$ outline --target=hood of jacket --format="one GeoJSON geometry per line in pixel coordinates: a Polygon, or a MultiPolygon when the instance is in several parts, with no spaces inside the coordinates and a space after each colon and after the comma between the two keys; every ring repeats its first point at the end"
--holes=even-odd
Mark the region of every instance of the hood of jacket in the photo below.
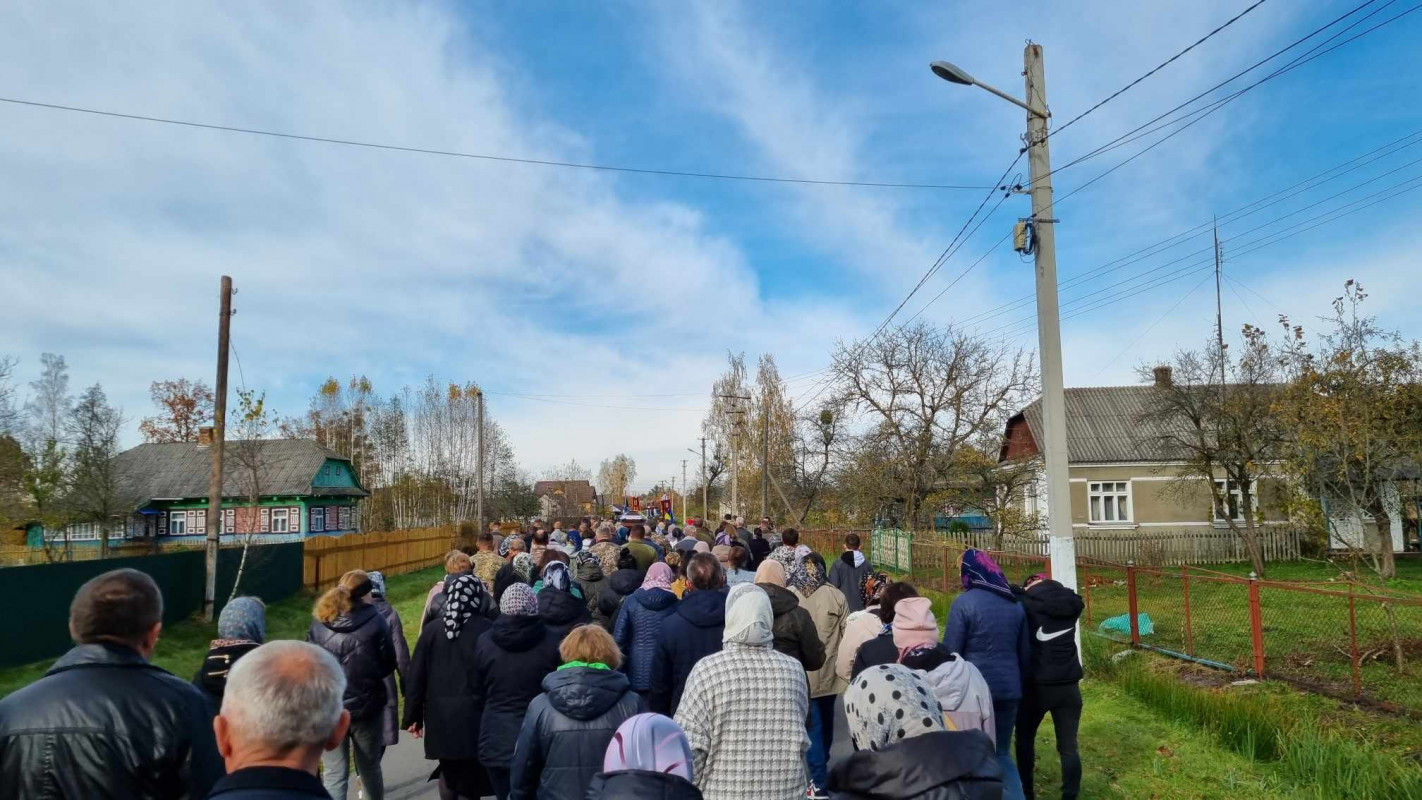
{"type": "Polygon", "coordinates": [[[778,618],[800,606],[798,595],[786,588],[768,584],[757,584],[769,597],[773,616],[778,618]]]}
{"type": "Polygon", "coordinates": [[[992,742],[984,732],[974,731],[939,731],[905,739],[885,749],[858,751],[842,760],[830,771],[828,786],[831,793],[844,792],[865,798],[894,798],[917,797],[954,782],[996,787],[998,793],[966,791],[962,794],[968,798],[999,796],[1003,771],[995,757],[992,742]]]}
{"type": "Polygon", "coordinates": [[[545,587],[538,595],[540,615],[547,623],[554,625],[564,625],[572,622],[588,612],[585,600],[575,596],[570,592],[545,587]]]}
{"type": "Polygon", "coordinates": [[[629,569],[617,569],[608,578],[609,586],[615,593],[621,596],[628,596],[640,588],[643,578],[643,573],[637,570],[629,569]]]}
{"type": "Polygon", "coordinates": [[[373,604],[361,603],[352,608],[347,614],[339,616],[332,621],[321,623],[329,630],[339,633],[350,633],[366,625],[371,624],[380,617],[379,611],[373,604]]]}
{"type": "Polygon", "coordinates": [[[551,706],[560,713],[575,719],[585,721],[598,718],[615,706],[631,687],[626,675],[619,671],[586,667],[570,667],[557,670],[545,677],[542,682],[543,691],[547,693],[551,706]]]}
{"type": "Polygon", "coordinates": [[[492,624],[489,635],[494,644],[509,652],[525,652],[536,646],[545,638],[547,631],[544,620],[536,616],[521,616],[500,615],[492,624]]]}
{"type": "Polygon", "coordinates": [[[699,628],[719,628],[724,627],[727,590],[723,588],[715,591],[703,590],[692,591],[686,594],[678,605],[675,613],[686,619],[688,623],[699,628]]]}
{"type": "Polygon", "coordinates": [[[1023,590],[1017,594],[1027,612],[1035,616],[1068,623],[1075,622],[1084,609],[1084,601],[1078,594],[1055,580],[1046,580],[1028,590],[1023,590]]]}
{"type": "Polygon", "coordinates": [[[665,589],[644,589],[640,588],[631,595],[635,600],[644,607],[652,611],[658,612],[666,610],[675,604],[679,600],[675,594],[665,589]]]}
{"type": "Polygon", "coordinates": [[[657,772],[637,770],[617,771],[596,774],[590,785],[588,797],[594,797],[600,800],[702,800],[702,794],[692,783],[678,776],[657,772]]]}
{"type": "Polygon", "coordinates": [[[951,711],[960,709],[971,687],[971,677],[968,661],[954,655],[928,673],[924,673],[925,679],[945,710],[951,711]]]}
{"type": "Polygon", "coordinates": [[[600,563],[596,559],[588,560],[577,559],[574,574],[577,580],[587,583],[595,583],[604,580],[605,576],[600,563]]]}
{"type": "Polygon", "coordinates": [[[866,560],[864,555],[859,550],[843,551],[839,559],[851,569],[856,569],[864,564],[866,560]]]}

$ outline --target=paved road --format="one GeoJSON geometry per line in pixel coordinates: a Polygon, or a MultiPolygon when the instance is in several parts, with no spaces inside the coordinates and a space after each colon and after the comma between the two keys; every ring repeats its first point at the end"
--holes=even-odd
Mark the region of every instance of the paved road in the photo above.
{"type": "MultiPolygon", "coordinates": [[[[424,759],[423,741],[416,740],[407,733],[402,732],[399,744],[387,750],[382,763],[386,787],[386,800],[422,800],[437,798],[438,793],[434,783],[427,780],[436,763],[424,759]]],[[[837,704],[835,741],[831,754],[831,763],[849,754],[852,750],[841,701],[837,704]]]]}

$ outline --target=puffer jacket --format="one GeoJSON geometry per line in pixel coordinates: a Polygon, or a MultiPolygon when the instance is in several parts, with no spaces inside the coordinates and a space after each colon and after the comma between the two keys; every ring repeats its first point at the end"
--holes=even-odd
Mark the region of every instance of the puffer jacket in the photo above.
{"type": "Polygon", "coordinates": [[[1022,696],[1022,674],[1030,662],[1030,634],[1024,609],[1020,603],[987,589],[973,588],[962,593],[952,602],[942,641],[947,650],[959,654],[979,668],[991,691],[994,701],[1019,700],[1022,696]]]}
{"type": "Polygon", "coordinates": [[[599,601],[599,610],[607,622],[606,630],[612,632],[625,599],[640,588],[645,573],[632,569],[616,569],[607,579],[607,584],[599,601]]]}
{"type": "Polygon", "coordinates": [[[1082,679],[1083,673],[1076,646],[1074,628],[1085,606],[1081,596],[1054,580],[1045,580],[1026,591],[1014,586],[1014,593],[1020,601],[1027,616],[1029,630],[1034,632],[1031,643],[1032,655],[1026,678],[1038,685],[1055,685],[1075,683],[1082,679]]]}
{"type": "Polygon", "coordinates": [[[1002,800],[1002,769],[995,756],[992,744],[981,731],[936,731],[903,740],[880,750],[860,750],[841,760],[830,770],[826,788],[833,800],[1002,800]]]}
{"type": "Polygon", "coordinates": [[[408,679],[411,654],[403,629],[403,623],[396,609],[381,596],[375,595],[372,604],[386,622],[389,631],[396,658],[396,672],[386,677],[385,682],[387,697],[384,715],[383,737],[386,746],[395,746],[399,740],[399,687],[405,685],[408,679]],[[400,679],[397,687],[397,673],[400,679]]]}
{"type": "Polygon", "coordinates": [[[63,798],[203,798],[225,771],[214,738],[208,702],[195,686],[149,663],[135,650],[117,644],[87,644],[74,647],[56,662],[40,680],[0,700],[0,797],[30,800],[59,800],[63,798]]]}
{"type": "Polygon", "coordinates": [[[662,589],[639,589],[626,598],[615,624],[613,635],[624,656],[623,670],[629,677],[633,690],[646,693],[651,689],[654,660],[665,612],[677,603],[678,599],[672,592],[662,589]]]}
{"type": "Polygon", "coordinates": [[[798,595],[788,589],[771,584],[756,584],[768,594],[771,603],[773,618],[774,649],[799,661],[807,672],[813,672],[824,666],[826,659],[825,648],[817,633],[815,624],[808,611],[800,606],[798,595]]]}
{"type": "Polygon", "coordinates": [[[928,673],[920,671],[937,698],[945,714],[959,731],[976,729],[982,731],[995,743],[996,731],[991,693],[981,674],[972,663],[954,654],[946,654],[948,658],[928,673]]]}
{"type": "Polygon", "coordinates": [[[592,622],[610,631],[612,620],[603,616],[600,607],[602,595],[608,584],[606,576],[599,562],[595,560],[584,561],[576,559],[574,569],[574,579],[582,594],[592,622]]]}
{"type": "Polygon", "coordinates": [[[564,666],[542,680],[543,693],[533,701],[524,720],[515,753],[511,775],[511,800],[582,800],[593,777],[601,770],[608,745],[622,721],[644,710],[642,700],[632,691],[625,674],[607,669],[564,666]]]}
{"type": "Polygon", "coordinates": [[[540,616],[544,621],[549,631],[556,635],[559,642],[575,627],[592,621],[584,599],[570,592],[544,587],[537,595],[540,616]]]}
{"type": "Polygon", "coordinates": [[[192,681],[193,685],[203,692],[210,704],[211,717],[219,713],[225,690],[225,685],[229,671],[239,658],[260,646],[260,643],[244,639],[219,639],[211,641],[209,651],[202,665],[192,681]]]}
{"type": "Polygon", "coordinates": [[[822,585],[809,597],[801,597],[800,604],[810,615],[814,623],[818,639],[822,642],[825,654],[824,661],[821,667],[808,673],[810,698],[841,694],[847,689],[847,681],[840,679],[835,672],[835,667],[848,613],[845,597],[836,587],[827,583],[822,585]]]}
{"type": "Polygon", "coordinates": [[[721,651],[724,625],[727,588],[691,591],[663,618],[661,632],[653,662],[651,685],[648,699],[651,711],[672,717],[678,707],[686,681],[692,669],[702,657],[721,651]]]}
{"type": "Polygon", "coordinates": [[[704,800],[700,790],[692,783],[676,775],[642,770],[628,770],[597,774],[590,785],[586,796],[588,800],[704,800]]]}
{"type": "Polygon", "coordinates": [[[388,699],[385,679],[396,670],[397,661],[389,627],[375,606],[361,601],[350,612],[328,623],[313,620],[306,639],[334,655],[341,665],[347,679],[343,705],[357,721],[383,714],[388,699]]]}
{"type": "Polygon", "coordinates": [[[486,767],[509,768],[525,715],[531,702],[540,692],[542,679],[561,665],[558,635],[549,631],[540,617],[504,615],[495,620],[490,630],[480,637],[474,653],[474,671],[477,675],[472,705],[483,709],[480,723],[478,759],[486,767]]]}

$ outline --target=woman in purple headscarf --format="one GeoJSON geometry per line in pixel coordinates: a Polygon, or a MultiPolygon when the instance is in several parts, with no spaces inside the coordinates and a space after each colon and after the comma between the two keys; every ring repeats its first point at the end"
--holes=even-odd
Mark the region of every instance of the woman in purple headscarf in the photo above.
{"type": "Polygon", "coordinates": [[[659,714],[645,713],[628,718],[618,729],[607,748],[602,772],[594,777],[587,797],[597,800],[621,800],[635,798],[658,798],[662,800],[701,800],[702,795],[693,783],[692,752],[684,732],[672,719],[659,714]]]}
{"type": "Polygon", "coordinates": [[[944,631],[943,644],[947,651],[958,654],[979,669],[991,692],[996,733],[995,740],[997,758],[1004,771],[1003,800],[1021,800],[1024,796],[1019,776],[1011,757],[1013,729],[1022,695],[1021,674],[1030,663],[1031,636],[1024,609],[1014,595],[1003,571],[986,552],[968,548],[960,559],[960,578],[964,591],[953,601],[944,631]]]}

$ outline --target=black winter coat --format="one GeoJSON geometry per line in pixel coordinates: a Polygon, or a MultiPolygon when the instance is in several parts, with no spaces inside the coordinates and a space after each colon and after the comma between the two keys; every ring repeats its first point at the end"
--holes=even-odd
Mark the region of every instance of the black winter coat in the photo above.
{"type": "Polygon", "coordinates": [[[508,769],[513,759],[515,745],[528,707],[541,690],[541,680],[562,664],[559,652],[560,640],[539,617],[504,615],[495,620],[489,631],[480,636],[474,655],[475,689],[475,704],[483,708],[478,741],[478,760],[487,767],[508,769]]]}
{"type": "Polygon", "coordinates": [[[218,639],[211,642],[209,651],[202,665],[192,680],[193,685],[200,690],[209,701],[211,716],[215,716],[219,713],[224,694],[228,672],[240,657],[260,646],[260,643],[243,639],[225,640],[218,639]]]}
{"type": "Polygon", "coordinates": [[[501,601],[503,595],[508,587],[516,583],[529,583],[523,580],[514,569],[511,563],[506,563],[496,574],[494,586],[492,592],[495,604],[501,601]]]}
{"type": "Polygon", "coordinates": [[[639,589],[625,600],[616,621],[613,634],[624,659],[622,669],[629,676],[633,690],[646,693],[651,687],[654,660],[665,612],[676,604],[678,599],[674,593],[663,589],[639,589]]]}
{"type": "Polygon", "coordinates": [[[636,770],[600,773],[594,777],[586,795],[587,800],[703,800],[702,794],[694,784],[678,776],[657,772],[636,770]]]}
{"type": "Polygon", "coordinates": [[[542,680],[543,693],[533,701],[525,718],[519,738],[511,773],[512,800],[582,800],[593,777],[601,770],[608,745],[617,729],[625,720],[643,710],[642,700],[632,691],[625,675],[611,670],[585,667],[570,667],[557,670],[542,680]]]}
{"type": "Polygon", "coordinates": [[[219,800],[331,800],[319,778],[303,771],[284,767],[246,767],[219,780],[210,797],[219,800]]]}
{"type": "Polygon", "coordinates": [[[599,601],[599,610],[608,621],[607,630],[611,633],[626,597],[639,589],[644,577],[644,572],[632,569],[617,569],[606,580],[607,584],[599,601]]]}
{"type": "Polygon", "coordinates": [[[884,749],[858,751],[840,761],[830,770],[826,787],[833,800],[1000,800],[1002,796],[1002,769],[995,757],[992,742],[984,732],[972,731],[939,731],[905,739],[884,749]]]}
{"type": "Polygon", "coordinates": [[[556,633],[559,643],[576,626],[591,622],[591,616],[584,600],[566,591],[560,591],[545,586],[538,594],[539,614],[551,632],[556,633]]]}
{"type": "Polygon", "coordinates": [[[661,632],[653,662],[650,692],[648,699],[651,711],[672,717],[677,709],[690,671],[701,658],[720,651],[722,646],[727,588],[714,591],[689,591],[662,622],[661,632]]]}
{"type": "Polygon", "coordinates": [[[897,645],[893,642],[892,632],[881,634],[863,643],[857,652],[852,664],[851,678],[856,677],[867,668],[884,664],[893,664],[898,662],[899,652],[897,645]]]}
{"type": "Polygon", "coordinates": [[[749,542],[749,547],[751,559],[751,564],[748,568],[752,570],[757,569],[759,565],[770,553],[773,549],[769,541],[761,537],[752,537],[749,542]]]}
{"type": "Polygon", "coordinates": [[[120,645],[90,644],[75,646],[37,681],[0,700],[0,797],[45,800],[64,798],[204,798],[224,772],[213,734],[208,702],[193,685],[145,661],[137,651],[120,645]]]}
{"type": "Polygon", "coordinates": [[[1027,679],[1040,685],[1054,685],[1075,683],[1081,680],[1083,673],[1076,646],[1074,630],[1078,619],[1084,609],[1084,601],[1078,594],[1054,580],[1045,580],[1026,591],[1014,586],[1014,592],[1022,605],[1032,632],[1030,667],[1026,674],[1027,679]]]}
{"type": "Polygon", "coordinates": [[[826,658],[825,648],[810,613],[800,605],[798,595],[788,589],[771,584],[757,584],[769,595],[773,616],[774,649],[778,652],[797,658],[809,673],[822,668],[826,658]]]}
{"type": "Polygon", "coordinates": [[[579,562],[575,566],[575,581],[584,598],[592,623],[602,627],[610,632],[613,620],[602,614],[600,606],[603,593],[608,586],[608,582],[599,562],[579,562]]]}
{"type": "Polygon", "coordinates": [[[867,558],[856,568],[855,563],[855,551],[845,551],[832,563],[826,580],[839,589],[846,597],[847,610],[851,613],[863,610],[864,606],[860,585],[865,576],[873,570],[867,558]]]}
{"type": "Polygon", "coordinates": [[[397,662],[389,627],[374,605],[360,601],[347,615],[343,615],[328,623],[313,621],[307,635],[307,641],[317,645],[334,655],[340,663],[347,679],[343,705],[357,721],[382,714],[388,699],[385,678],[395,671],[397,662]]]}
{"type": "Polygon", "coordinates": [[[482,708],[479,698],[483,678],[475,666],[477,643],[493,624],[476,615],[468,619],[457,638],[449,640],[442,623],[431,624],[422,629],[406,676],[404,713],[401,724],[404,729],[416,724],[423,726],[425,758],[432,760],[461,760],[477,758],[482,708]]]}

